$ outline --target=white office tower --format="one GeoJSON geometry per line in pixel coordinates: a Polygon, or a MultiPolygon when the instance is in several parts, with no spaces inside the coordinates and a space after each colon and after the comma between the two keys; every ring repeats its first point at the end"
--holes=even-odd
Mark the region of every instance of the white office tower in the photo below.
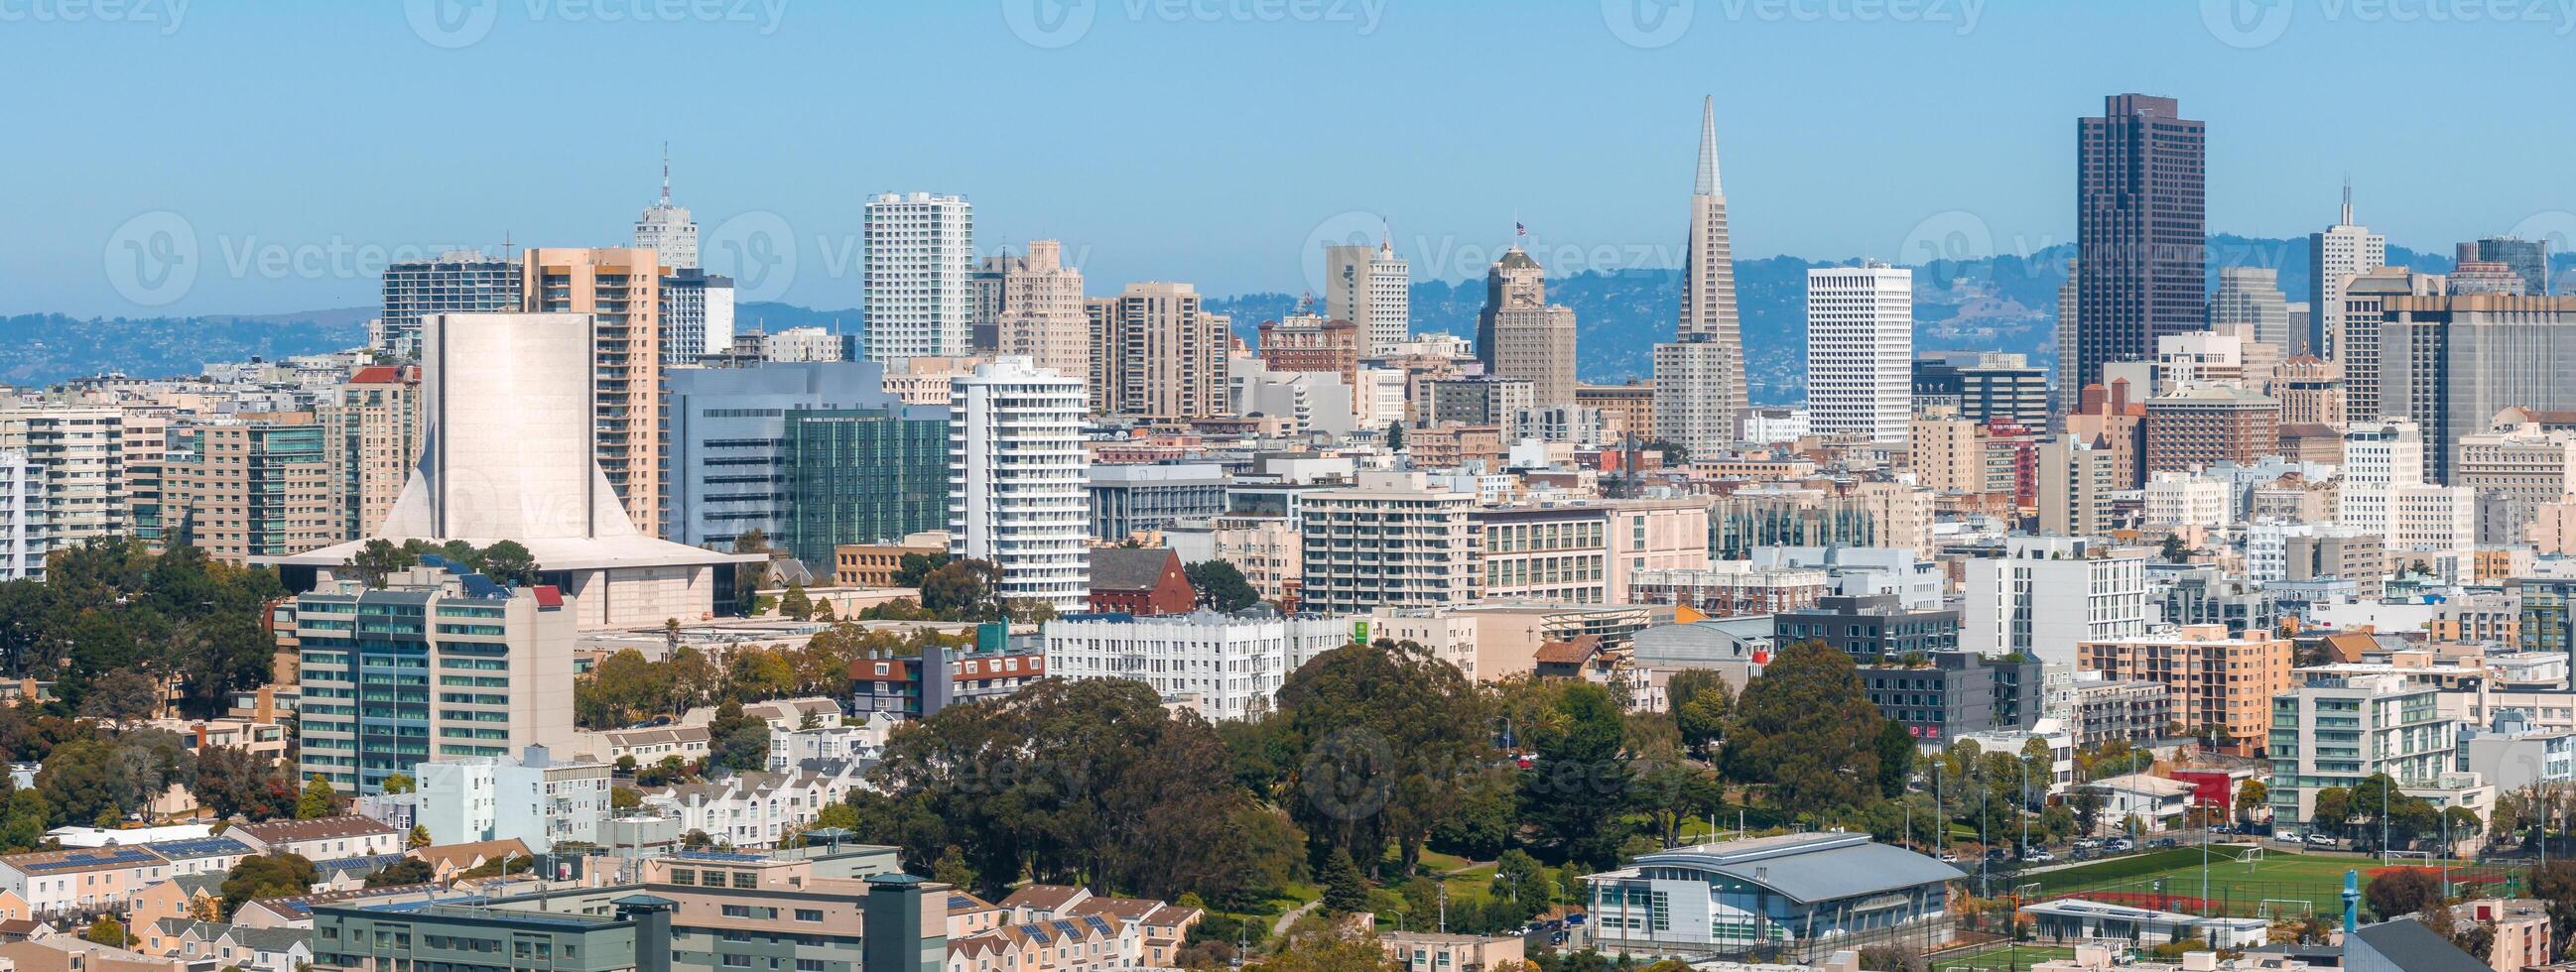
{"type": "Polygon", "coordinates": [[[1807,274],[1807,390],[1809,422],[1815,434],[1895,444],[1905,442],[1912,413],[1912,343],[1911,270],[1870,260],[1861,267],[1811,268],[1807,274]]]}
{"type": "Polygon", "coordinates": [[[1088,507],[1082,425],[1087,399],[1082,381],[1036,369],[1027,357],[1005,356],[951,381],[948,539],[952,556],[990,561],[998,567],[1001,597],[1007,600],[1039,600],[1065,611],[1081,609],[1089,597],[1088,507]]]}
{"type": "Polygon", "coordinates": [[[660,279],[659,356],[664,368],[694,364],[704,355],[729,350],[733,339],[734,303],[733,281],[729,277],[707,274],[702,270],[674,270],[660,279]]]}
{"type": "Polygon", "coordinates": [[[2396,493],[2399,488],[2422,485],[2425,466],[2423,443],[2418,425],[2405,419],[2354,425],[2344,435],[2344,462],[2337,497],[2336,522],[2381,538],[2395,548],[2392,532],[2396,493]]]}
{"type": "Polygon", "coordinates": [[[971,205],[961,196],[886,192],[865,204],[865,358],[883,363],[918,357],[969,355],[975,306],[971,205]]]}
{"type": "Polygon", "coordinates": [[[45,559],[49,550],[45,530],[45,477],[42,469],[29,461],[26,453],[19,451],[0,451],[0,580],[42,580],[45,559]]]}
{"type": "Polygon", "coordinates": [[[718,567],[765,557],[719,553],[656,539],[637,530],[597,459],[600,431],[593,419],[594,315],[585,313],[430,314],[423,329],[423,452],[383,523],[371,524],[361,540],[276,559],[276,563],[317,568],[325,579],[345,566],[366,540],[465,541],[479,547],[510,539],[526,546],[581,628],[659,624],[667,619],[703,617],[713,611],[718,567]]]}
{"type": "MultiPolygon", "coordinates": [[[[2074,376],[2080,360],[2078,350],[2079,323],[2078,318],[2079,292],[2076,261],[2067,261],[2067,278],[2059,287],[2055,336],[2056,364],[2051,411],[2053,416],[2063,416],[2074,411],[2080,399],[2081,389],[2074,376]]],[[[2063,419],[2052,420],[2052,427],[2063,428],[2063,419]]]]}
{"type": "Polygon", "coordinates": [[[1329,245],[1325,246],[1326,317],[1346,321],[1356,324],[1367,342],[1362,357],[1386,356],[1409,338],[1409,263],[1393,253],[1389,239],[1377,245],[1329,245]]]}
{"type": "Polygon", "coordinates": [[[2354,222],[2351,187],[2346,183],[2339,222],[2325,231],[2311,234],[2311,330],[2305,351],[2328,361],[2344,362],[2345,304],[2342,290],[2347,279],[2385,266],[2385,238],[2354,222]]]}
{"type": "Polygon", "coordinates": [[[698,229],[688,209],[674,205],[671,198],[669,166],[666,147],[663,163],[661,193],[656,203],[644,210],[634,226],[633,245],[638,248],[648,248],[656,251],[658,264],[666,271],[683,271],[699,269],[698,229]]]}
{"type": "Polygon", "coordinates": [[[1657,437],[1697,455],[1712,455],[1734,443],[1737,418],[1749,406],[1745,364],[1740,332],[1725,200],[1719,173],[1712,99],[1704,99],[1698,167],[1694,189],[1676,342],[1658,343],[1653,350],[1654,410],[1657,437]]]}

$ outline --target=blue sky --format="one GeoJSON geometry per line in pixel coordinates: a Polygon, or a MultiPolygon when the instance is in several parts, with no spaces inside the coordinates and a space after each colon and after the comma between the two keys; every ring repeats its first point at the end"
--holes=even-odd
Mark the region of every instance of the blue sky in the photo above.
{"type": "Polygon", "coordinates": [[[794,264],[753,293],[825,308],[857,304],[856,239],[864,197],[885,189],[965,193],[976,205],[979,250],[1060,237],[1101,294],[1134,279],[1187,280],[1212,293],[1306,288],[1308,242],[1386,222],[1422,278],[1474,273],[1522,220],[1551,270],[1673,264],[1683,227],[1700,95],[1714,94],[1738,256],[1916,256],[1925,239],[2013,253],[2071,237],[2073,122],[2119,90],[2172,95],[2211,126],[2211,228],[2254,235],[2297,235],[2331,222],[2339,180],[2353,173],[2365,222],[2419,249],[2515,228],[2564,234],[2576,225],[2575,132],[2558,100],[2576,77],[2576,0],[2056,0],[1484,0],[957,0],[939,3],[797,0],[271,0],[0,0],[0,62],[12,99],[0,177],[0,313],[267,313],[371,303],[382,258],[457,243],[617,244],[655,192],[659,146],[671,141],[678,201],[694,209],[719,272],[746,238],[794,264]]]}

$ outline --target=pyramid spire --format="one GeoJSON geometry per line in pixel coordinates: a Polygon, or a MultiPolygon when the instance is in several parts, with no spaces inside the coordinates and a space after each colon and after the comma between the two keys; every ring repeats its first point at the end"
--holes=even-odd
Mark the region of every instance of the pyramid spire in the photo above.
{"type": "Polygon", "coordinates": [[[1721,194],[1713,113],[1713,96],[1704,96],[1697,178],[1694,193],[1698,195],[1713,196],[1721,194]]]}

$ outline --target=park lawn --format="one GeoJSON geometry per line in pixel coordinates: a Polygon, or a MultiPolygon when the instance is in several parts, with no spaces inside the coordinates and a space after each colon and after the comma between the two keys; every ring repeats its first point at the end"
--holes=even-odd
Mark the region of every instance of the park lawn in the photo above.
{"type": "Polygon", "coordinates": [[[2039,962],[2074,958],[2074,949],[2068,948],[2028,945],[2006,945],[1978,952],[1943,955],[1926,963],[1932,972],[1960,972],[2024,970],[2039,962]]]}
{"type": "MultiPolygon", "coordinates": [[[[1420,865],[1436,873],[1443,873],[1484,863],[1466,857],[1434,851],[1426,848],[1421,852],[1420,865]]],[[[1389,855],[1392,860],[1397,855],[1389,855]]]]}

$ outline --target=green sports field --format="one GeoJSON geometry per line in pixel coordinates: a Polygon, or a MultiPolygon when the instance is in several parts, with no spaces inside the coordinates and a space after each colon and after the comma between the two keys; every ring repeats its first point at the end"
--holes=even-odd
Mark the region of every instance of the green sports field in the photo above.
{"type": "MultiPolygon", "coordinates": [[[[2374,873],[2385,867],[2375,859],[2280,852],[2267,848],[2256,861],[2239,860],[2243,847],[2212,845],[2204,886],[2201,850],[2195,846],[2120,857],[2074,867],[1995,880],[1996,893],[2015,892],[2035,883],[2040,898],[2075,894],[2116,903],[2193,913],[2255,914],[2271,901],[2270,911],[2286,910],[2285,901],[2305,901],[2321,914],[2339,914],[2345,872],[2359,870],[2364,888],[2374,873]]],[[[2511,876],[2506,869],[2451,862],[2453,882],[2499,884],[2511,876]]],[[[2408,861],[2399,866],[2420,866],[2422,862],[2408,861]]]]}
{"type": "Polygon", "coordinates": [[[2010,972],[2014,970],[2026,970],[2038,962],[2073,958],[2073,949],[2030,945],[2005,945],[1981,951],[1938,956],[1926,962],[1932,972],[2010,972]]]}

